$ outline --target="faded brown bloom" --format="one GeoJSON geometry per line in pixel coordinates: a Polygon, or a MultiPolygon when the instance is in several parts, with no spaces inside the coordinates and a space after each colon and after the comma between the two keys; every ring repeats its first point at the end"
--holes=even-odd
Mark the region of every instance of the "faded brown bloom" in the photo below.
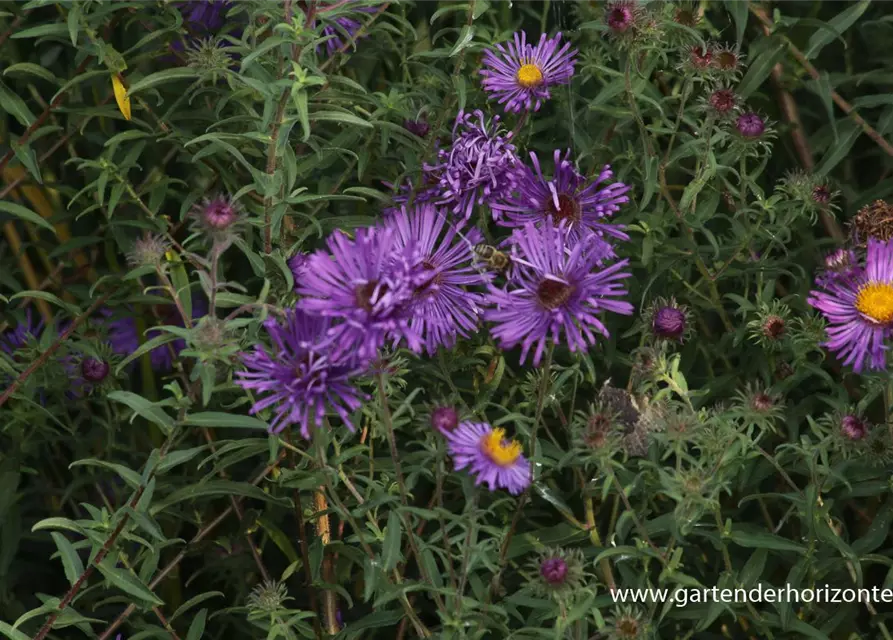
{"type": "Polygon", "coordinates": [[[893,238],[893,205],[881,200],[876,201],[863,207],[854,217],[849,225],[854,240],[858,245],[863,246],[867,243],[868,237],[885,242],[893,238]]]}

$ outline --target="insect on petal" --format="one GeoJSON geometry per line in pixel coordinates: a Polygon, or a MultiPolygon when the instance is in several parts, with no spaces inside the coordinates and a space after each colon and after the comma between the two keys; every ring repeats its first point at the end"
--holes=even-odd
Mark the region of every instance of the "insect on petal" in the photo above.
{"type": "Polygon", "coordinates": [[[131,104],[125,87],[119,74],[112,75],[112,82],[116,101],[120,111],[127,121],[131,121],[131,104]]]}

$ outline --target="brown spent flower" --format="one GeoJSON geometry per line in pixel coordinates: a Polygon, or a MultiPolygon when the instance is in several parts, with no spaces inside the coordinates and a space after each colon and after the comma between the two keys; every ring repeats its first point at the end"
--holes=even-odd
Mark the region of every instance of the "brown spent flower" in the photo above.
{"type": "Polygon", "coordinates": [[[774,339],[780,338],[784,333],[786,329],[785,321],[782,317],[775,315],[771,315],[764,320],[762,327],[762,332],[767,338],[774,339]]]}
{"type": "Polygon", "coordinates": [[[854,241],[862,247],[867,243],[868,237],[885,242],[893,238],[893,205],[881,200],[876,201],[861,208],[850,223],[851,233],[854,237],[854,241]]]}

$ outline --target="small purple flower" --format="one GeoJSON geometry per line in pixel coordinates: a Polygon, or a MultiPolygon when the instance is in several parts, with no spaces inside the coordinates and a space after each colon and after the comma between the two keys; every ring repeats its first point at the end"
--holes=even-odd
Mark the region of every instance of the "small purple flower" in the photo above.
{"type": "Polygon", "coordinates": [[[500,118],[496,116],[488,122],[481,110],[471,113],[460,112],[454,122],[452,147],[448,150],[440,150],[438,154],[438,165],[424,165],[425,172],[432,172],[438,179],[439,199],[436,204],[448,206],[452,212],[468,220],[471,216],[475,204],[491,206],[505,198],[515,189],[517,178],[515,169],[518,161],[512,141],[512,132],[504,133],[499,124],[500,118]]]}
{"type": "Polygon", "coordinates": [[[430,130],[430,126],[426,121],[421,119],[417,120],[404,119],[403,123],[403,127],[408,131],[414,135],[421,138],[425,138],[428,134],[430,130]]]}
{"type": "Polygon", "coordinates": [[[614,177],[610,165],[605,165],[594,180],[588,179],[578,172],[570,160],[570,149],[562,159],[560,150],[554,150],[555,171],[551,180],[545,177],[536,153],[530,152],[533,169],[523,164],[518,169],[517,190],[508,198],[492,205],[495,212],[500,214],[500,224],[505,226],[520,227],[550,219],[557,225],[563,221],[567,223],[570,237],[574,240],[591,232],[601,235],[606,234],[622,240],[630,239],[618,226],[605,223],[604,220],[620,210],[620,205],[629,201],[628,192],[630,187],[622,183],[602,184],[614,177]]]}
{"type": "Polygon", "coordinates": [[[17,350],[25,346],[30,338],[38,338],[44,330],[44,321],[39,317],[35,318],[30,309],[25,309],[24,321],[19,323],[14,329],[7,329],[0,337],[0,349],[11,356],[17,350]]]}
{"type": "Polygon", "coordinates": [[[81,374],[86,381],[90,383],[101,383],[108,375],[110,371],[110,367],[109,363],[103,360],[91,357],[87,357],[82,360],[80,367],[81,374]]]}
{"type": "Polygon", "coordinates": [[[566,561],[560,557],[552,557],[544,560],[540,567],[540,573],[543,579],[550,585],[559,585],[565,582],[568,572],[568,566],[566,561]]]}
{"type": "Polygon", "coordinates": [[[513,440],[506,440],[504,429],[494,429],[488,424],[482,423],[463,422],[453,431],[446,435],[448,447],[456,470],[468,469],[475,478],[475,485],[486,484],[491,492],[500,488],[505,489],[513,495],[520,495],[531,483],[529,463],[523,455],[520,443],[513,440]]]}
{"type": "Polygon", "coordinates": [[[493,308],[485,311],[484,318],[493,323],[491,331],[505,349],[522,345],[521,360],[523,364],[532,346],[536,346],[532,365],[538,366],[548,339],[558,343],[564,338],[571,352],[582,350],[595,343],[597,333],[607,337],[609,332],[598,316],[603,310],[630,316],[634,310],[630,303],[615,299],[627,294],[618,281],[631,275],[620,271],[629,264],[627,259],[606,267],[602,265],[613,252],[609,244],[593,234],[574,244],[569,243],[567,229],[564,223],[556,227],[549,218],[540,229],[530,224],[512,234],[514,275],[504,290],[491,285],[488,297],[493,308]]]}
{"type": "Polygon", "coordinates": [[[807,301],[812,306],[820,311],[829,323],[827,347],[844,359],[843,364],[852,365],[855,372],[861,372],[868,359],[868,368],[878,370],[886,368],[886,346],[883,341],[889,337],[893,328],[893,240],[885,242],[869,239],[865,267],[848,278],[839,278],[827,280],[818,285],[822,290],[812,291],[807,301]]]}
{"type": "Polygon", "coordinates": [[[221,29],[224,24],[224,12],[232,0],[191,0],[177,4],[188,28],[194,31],[212,33],[221,29]]]}
{"type": "Polygon", "coordinates": [[[404,340],[410,349],[417,353],[422,350],[423,342],[413,318],[413,302],[415,291],[431,278],[414,248],[398,243],[398,233],[392,228],[365,228],[356,230],[356,240],[351,240],[338,229],[326,240],[330,253],[319,251],[309,256],[298,293],[303,296],[302,308],[311,314],[340,319],[345,322],[329,328],[329,337],[336,351],[357,350],[360,358],[371,359],[388,340],[396,344],[404,340]]]}
{"type": "MultiPolygon", "coordinates": [[[[361,22],[352,18],[345,16],[334,18],[334,24],[323,27],[322,36],[327,37],[331,36],[324,44],[328,56],[333,56],[350,41],[355,39],[356,35],[364,25],[361,22]],[[342,38],[346,36],[346,41],[342,38]]],[[[358,7],[356,11],[369,14],[374,14],[380,10],[375,7],[358,7]]],[[[361,37],[366,38],[369,34],[365,34],[361,37]]]]}
{"type": "Polygon", "coordinates": [[[858,417],[853,415],[845,415],[842,419],[840,424],[841,432],[848,440],[855,441],[863,439],[868,434],[868,428],[866,422],[858,417]]]}
{"type": "MultiPolygon", "coordinates": [[[[101,313],[106,317],[108,332],[108,339],[114,353],[127,357],[140,347],[140,338],[135,317],[132,311],[128,312],[122,317],[113,320],[113,311],[105,310],[101,313]]],[[[149,353],[152,369],[160,373],[165,373],[172,370],[174,357],[179,355],[186,346],[184,339],[178,339],[152,349],[149,353]]],[[[175,306],[171,304],[159,308],[162,319],[162,324],[166,325],[183,327],[184,323],[175,306]]],[[[208,309],[207,302],[203,297],[194,296],[192,302],[192,319],[197,319],[207,315],[208,309]]],[[[146,331],[148,340],[158,335],[158,329],[151,328],[146,331]]]]}
{"type": "Polygon", "coordinates": [[[236,384],[263,396],[252,406],[250,413],[255,414],[274,406],[274,417],[270,425],[271,433],[279,433],[288,425],[297,424],[304,439],[311,439],[311,429],[322,426],[327,408],[335,411],[349,430],[355,431],[349,415],[362,405],[362,396],[353,386],[349,379],[365,370],[365,364],[349,352],[334,353],[329,347],[327,333],[331,327],[330,319],[310,316],[298,307],[288,312],[284,324],[271,317],[263,324],[273,343],[272,353],[257,345],[252,352],[242,356],[247,371],[236,372],[236,384]]]}
{"type": "Polygon", "coordinates": [[[659,337],[671,339],[678,339],[685,333],[686,325],[686,315],[683,310],[672,306],[665,306],[655,310],[652,326],[653,332],[659,337]]]}
{"type": "Polygon", "coordinates": [[[484,79],[482,85],[491,97],[498,98],[498,104],[505,104],[506,112],[519,112],[523,109],[538,111],[544,101],[550,98],[550,87],[569,83],[574,73],[576,50],[571,50],[570,43],[561,44],[561,32],[550,39],[543,33],[537,45],[528,44],[526,32],[514,33],[514,41],[507,44],[507,50],[501,45],[496,45],[499,55],[492,50],[485,51],[483,58],[483,68],[480,72],[484,79]]]}
{"type": "Polygon", "coordinates": [[[388,217],[385,225],[396,230],[395,245],[398,249],[414,249],[419,255],[421,267],[430,276],[414,291],[412,305],[413,316],[409,326],[421,336],[428,354],[433,355],[440,346],[453,347],[458,335],[466,337],[477,328],[484,301],[483,295],[467,290],[468,286],[485,283],[484,278],[473,266],[472,247],[483,240],[479,230],[472,227],[463,232],[452,225],[446,225],[445,213],[427,202],[409,211],[405,206],[388,217]]]}
{"type": "Polygon", "coordinates": [[[439,406],[432,411],[431,418],[431,423],[432,427],[441,433],[446,435],[454,431],[459,426],[459,415],[455,408],[447,406],[439,406]]]}
{"type": "Polygon", "coordinates": [[[195,209],[195,216],[200,226],[210,232],[219,232],[227,230],[239,220],[240,216],[240,210],[237,204],[233,200],[220,196],[211,199],[207,199],[195,209]]]}
{"type": "Polygon", "coordinates": [[[738,131],[743,137],[751,139],[760,137],[765,132],[765,121],[756,112],[747,112],[739,116],[736,123],[736,127],[738,131]]]}

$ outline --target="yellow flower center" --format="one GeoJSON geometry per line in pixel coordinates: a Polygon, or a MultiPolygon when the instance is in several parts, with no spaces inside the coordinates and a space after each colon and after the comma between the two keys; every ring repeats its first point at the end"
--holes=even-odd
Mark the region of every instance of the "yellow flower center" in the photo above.
{"type": "Polygon", "coordinates": [[[522,87],[529,88],[535,88],[542,84],[544,79],[543,74],[539,67],[533,64],[525,64],[517,71],[517,81],[522,87]]]}
{"type": "Polygon", "coordinates": [[[872,320],[879,324],[887,324],[893,321],[893,286],[885,283],[869,283],[861,288],[856,298],[855,305],[858,311],[872,320]]]}
{"type": "Polygon", "coordinates": [[[515,440],[505,441],[505,430],[497,428],[486,435],[482,437],[480,444],[482,452],[499,466],[506,467],[514,463],[521,456],[521,445],[515,440]]]}

